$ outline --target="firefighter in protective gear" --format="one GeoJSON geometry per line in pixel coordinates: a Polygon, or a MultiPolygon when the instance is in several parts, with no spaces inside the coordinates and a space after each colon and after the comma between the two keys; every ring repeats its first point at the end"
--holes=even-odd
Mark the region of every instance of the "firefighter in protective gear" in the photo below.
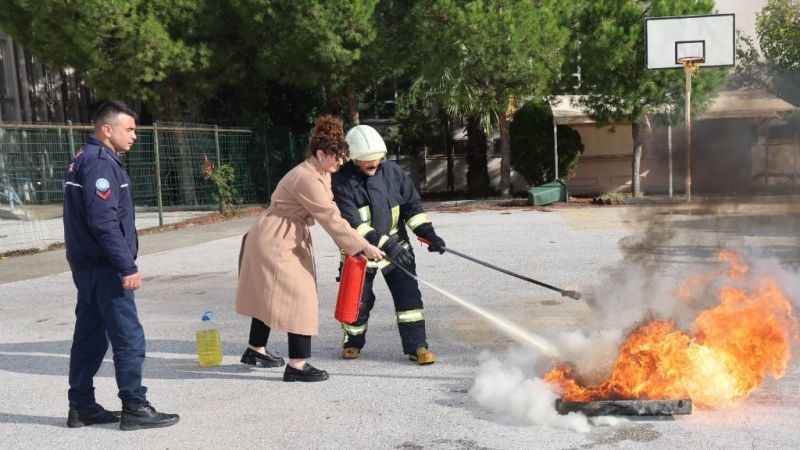
{"type": "Polygon", "coordinates": [[[436,233],[421,204],[420,197],[409,176],[400,166],[391,161],[383,161],[387,151],[384,141],[375,129],[366,125],[360,125],[351,129],[346,136],[351,160],[334,176],[333,183],[334,198],[344,218],[363,236],[386,253],[387,258],[381,261],[369,263],[357,321],[351,324],[343,323],[344,339],[342,357],[346,359],[358,358],[365,343],[368,319],[375,300],[373,283],[379,269],[383,275],[394,299],[397,321],[404,353],[421,365],[435,363],[435,356],[428,348],[422,299],[417,281],[401,270],[395,270],[395,262],[416,275],[414,254],[408,238],[407,225],[418,236],[430,242],[429,251],[444,252],[445,243],[436,233]]]}

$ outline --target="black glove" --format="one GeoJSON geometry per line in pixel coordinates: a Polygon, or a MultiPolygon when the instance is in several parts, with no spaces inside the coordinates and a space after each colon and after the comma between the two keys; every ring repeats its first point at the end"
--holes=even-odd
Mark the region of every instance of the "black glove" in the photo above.
{"type": "MultiPolygon", "coordinates": [[[[401,266],[405,269],[410,271],[414,263],[413,255],[405,248],[401,244],[399,239],[396,235],[390,237],[383,245],[381,248],[386,254],[387,258],[392,262],[401,266]]],[[[391,265],[386,267],[383,271],[384,274],[390,272],[394,265],[391,265]]]]}
{"type": "Polygon", "coordinates": [[[415,232],[418,236],[428,242],[428,252],[436,252],[443,254],[445,251],[446,246],[444,240],[436,234],[431,223],[425,223],[418,226],[415,232]]]}

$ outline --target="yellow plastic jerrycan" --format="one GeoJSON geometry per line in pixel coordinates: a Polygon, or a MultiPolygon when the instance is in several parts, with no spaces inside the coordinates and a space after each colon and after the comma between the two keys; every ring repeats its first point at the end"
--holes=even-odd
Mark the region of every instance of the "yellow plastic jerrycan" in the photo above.
{"type": "Polygon", "coordinates": [[[222,361],[222,344],[219,331],[215,322],[212,311],[205,311],[202,317],[202,323],[201,328],[196,333],[197,349],[198,359],[200,366],[205,367],[219,366],[222,361]]]}

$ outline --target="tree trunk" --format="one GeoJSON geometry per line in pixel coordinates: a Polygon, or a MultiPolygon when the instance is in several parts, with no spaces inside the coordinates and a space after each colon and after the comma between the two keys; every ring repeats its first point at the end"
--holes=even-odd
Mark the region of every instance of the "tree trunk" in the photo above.
{"type": "Polygon", "coordinates": [[[43,66],[34,57],[30,57],[30,79],[32,80],[31,87],[31,96],[32,118],[32,122],[50,122],[47,112],[47,107],[46,100],[48,96],[44,70],[43,66]]]}
{"type": "Polygon", "coordinates": [[[633,121],[632,126],[633,154],[632,163],[632,195],[635,197],[642,197],[641,182],[641,161],[643,153],[647,146],[647,142],[652,139],[652,124],[648,115],[645,115],[641,121],[633,121]]]}
{"type": "Polygon", "coordinates": [[[481,127],[478,117],[471,117],[467,119],[467,160],[468,166],[467,179],[468,191],[471,197],[486,197],[489,191],[489,180],[487,162],[487,142],[486,135],[481,127]]]}
{"type": "Polygon", "coordinates": [[[501,146],[501,177],[499,189],[501,197],[509,197],[511,194],[511,189],[510,138],[508,118],[505,112],[502,112],[499,116],[500,144],[501,146]]]}
{"type": "Polygon", "coordinates": [[[444,147],[445,153],[447,157],[447,191],[451,193],[455,191],[454,159],[454,149],[451,141],[449,121],[446,114],[440,114],[440,119],[442,134],[442,144],[444,147]]]}
{"type": "Polygon", "coordinates": [[[426,162],[427,146],[413,150],[413,161],[416,175],[415,180],[417,191],[422,193],[427,184],[427,173],[426,162]]]}
{"type": "MultiPolygon", "coordinates": [[[[201,164],[200,154],[193,150],[191,131],[186,131],[181,128],[182,114],[178,97],[178,89],[173,81],[167,85],[163,98],[166,99],[159,104],[158,121],[174,122],[178,124],[177,129],[172,132],[164,130],[166,136],[174,135],[174,140],[164,139],[160,156],[162,160],[170,161],[174,164],[178,179],[177,182],[178,186],[172,186],[178,191],[171,201],[183,206],[192,206],[201,204],[197,196],[198,188],[195,178],[201,164]]],[[[169,161],[164,165],[170,165],[169,161]]]]}
{"type": "Polygon", "coordinates": [[[33,119],[30,97],[30,88],[25,51],[17,42],[15,48],[17,68],[17,73],[19,84],[19,89],[18,89],[21,107],[21,118],[23,122],[31,123],[33,119]]]}
{"type": "Polygon", "coordinates": [[[638,122],[633,122],[632,127],[633,155],[632,160],[632,183],[631,187],[633,197],[641,197],[640,178],[640,169],[642,150],[641,134],[640,125],[638,122]]]}
{"type": "Polygon", "coordinates": [[[357,126],[360,122],[358,107],[358,103],[356,94],[352,87],[348,85],[346,89],[346,95],[347,95],[349,115],[352,126],[357,126]]]}

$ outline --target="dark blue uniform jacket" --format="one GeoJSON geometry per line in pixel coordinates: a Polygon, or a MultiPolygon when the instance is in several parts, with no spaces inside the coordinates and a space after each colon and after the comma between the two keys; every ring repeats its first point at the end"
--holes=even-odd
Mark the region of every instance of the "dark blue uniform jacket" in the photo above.
{"type": "Polygon", "coordinates": [[[135,227],[135,218],[130,179],[116,154],[94,137],[90,137],[73,159],[66,172],[64,187],[64,225],[67,259],[73,272],[102,267],[112,268],[124,276],[138,272],[135,262],[138,250],[138,239],[135,227]]]}
{"type": "Polygon", "coordinates": [[[424,214],[419,195],[409,175],[393,161],[382,161],[375,175],[369,177],[362,173],[351,160],[334,174],[332,183],[335,201],[345,219],[374,245],[378,245],[379,237],[397,233],[402,241],[408,241],[408,236],[405,225],[408,224],[413,230],[421,223],[429,222],[424,214]],[[377,233],[369,233],[374,229],[377,233]]]}

